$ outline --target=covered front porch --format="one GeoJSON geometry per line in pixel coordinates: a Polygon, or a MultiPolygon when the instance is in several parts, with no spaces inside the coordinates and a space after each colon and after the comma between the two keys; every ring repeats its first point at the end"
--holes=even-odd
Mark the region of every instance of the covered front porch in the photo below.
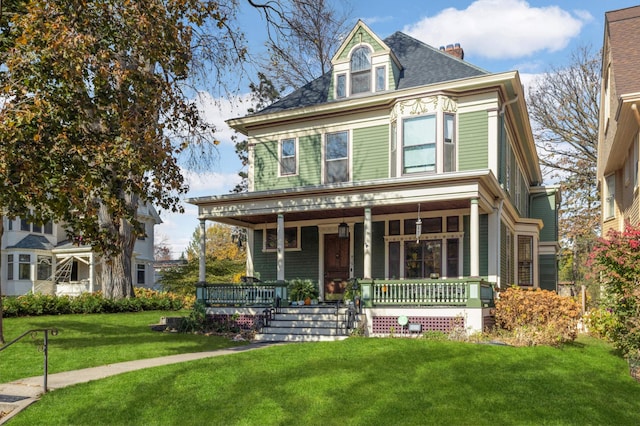
{"type": "MultiPolygon", "coordinates": [[[[198,206],[200,225],[204,236],[207,220],[245,228],[247,232],[247,275],[270,281],[303,278],[321,282],[320,299],[330,299],[332,293],[342,293],[345,281],[356,277],[366,279],[459,278],[484,276],[489,281],[500,284],[499,251],[503,193],[494,175],[488,171],[462,172],[452,174],[378,180],[361,183],[349,183],[195,198],[187,201],[198,206]]],[[[205,258],[206,239],[200,240],[200,281],[205,282],[205,258]]]]}
{"type": "MultiPolygon", "coordinates": [[[[503,212],[503,193],[494,175],[489,170],[372,181],[197,198],[188,201],[198,206],[202,236],[209,220],[242,227],[247,230],[247,275],[259,278],[262,282],[281,283],[295,279],[310,279],[319,285],[319,303],[343,302],[346,283],[356,278],[361,284],[361,301],[370,334],[392,325],[377,325],[377,321],[392,321],[411,313],[410,317],[441,318],[443,324],[454,318],[466,318],[466,327],[480,332],[485,326],[493,301],[493,287],[500,287],[500,229],[503,212]]],[[[212,306],[216,304],[211,291],[220,291],[205,284],[205,265],[206,239],[200,239],[200,298],[212,306]]],[[[239,298],[250,304],[252,286],[232,286],[239,298]]],[[[421,326],[427,330],[431,323],[425,320],[421,326]]],[[[287,302],[287,298],[281,293],[280,302],[287,302]]],[[[274,299],[266,303],[276,303],[274,288],[274,299]]]]}

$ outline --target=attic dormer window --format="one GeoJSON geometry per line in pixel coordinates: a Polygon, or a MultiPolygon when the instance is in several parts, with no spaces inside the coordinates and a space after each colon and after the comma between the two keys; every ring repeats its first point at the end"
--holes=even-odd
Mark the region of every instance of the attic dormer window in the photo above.
{"type": "Polygon", "coordinates": [[[364,46],[354,50],[351,56],[350,66],[351,76],[351,93],[354,94],[367,92],[371,91],[371,52],[369,48],[364,46]]]}

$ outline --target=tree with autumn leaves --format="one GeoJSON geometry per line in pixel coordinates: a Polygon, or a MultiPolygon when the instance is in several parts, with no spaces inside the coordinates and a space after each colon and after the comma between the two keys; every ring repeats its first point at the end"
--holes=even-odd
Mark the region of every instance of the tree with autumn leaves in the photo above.
{"type": "MultiPolygon", "coordinates": [[[[70,237],[79,237],[101,255],[101,280],[105,297],[132,297],[131,257],[135,240],[145,232],[136,215],[140,203],[150,203],[170,211],[182,210],[179,196],[187,190],[176,158],[194,145],[205,151],[213,142],[214,129],[204,121],[193,99],[194,78],[210,64],[209,76],[221,76],[232,69],[240,69],[246,55],[241,32],[232,26],[236,1],[157,0],[33,0],[6,2],[2,17],[2,68],[0,72],[0,175],[3,181],[0,202],[5,216],[27,218],[32,221],[56,220],[67,223],[70,237]]],[[[216,85],[224,84],[222,79],[209,81],[216,85]]]]}
{"type": "Polygon", "coordinates": [[[594,279],[598,280],[603,287],[602,307],[610,313],[614,320],[608,328],[607,334],[622,353],[631,357],[640,357],[640,227],[627,224],[623,231],[610,231],[605,238],[598,240],[590,257],[589,265],[594,279]]]}

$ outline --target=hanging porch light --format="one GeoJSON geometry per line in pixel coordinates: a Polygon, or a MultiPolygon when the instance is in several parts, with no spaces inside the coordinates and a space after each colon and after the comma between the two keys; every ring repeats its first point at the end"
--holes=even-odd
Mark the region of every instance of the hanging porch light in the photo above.
{"type": "Polygon", "coordinates": [[[421,234],[422,234],[422,222],[420,218],[420,203],[418,206],[418,218],[416,222],[416,243],[419,243],[421,234]]]}
{"type": "Polygon", "coordinates": [[[344,239],[349,238],[349,228],[348,224],[343,221],[343,222],[339,224],[338,229],[338,236],[340,239],[344,239]]]}

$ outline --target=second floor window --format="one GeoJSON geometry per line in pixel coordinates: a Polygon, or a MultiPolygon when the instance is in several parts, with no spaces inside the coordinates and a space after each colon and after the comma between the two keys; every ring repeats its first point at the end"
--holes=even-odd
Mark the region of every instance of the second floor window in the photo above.
{"type": "Polygon", "coordinates": [[[297,165],[296,157],[297,159],[296,150],[296,144],[295,139],[285,139],[281,141],[280,152],[280,175],[283,176],[296,174],[297,165]]]}
{"type": "Polygon", "coordinates": [[[405,119],[403,123],[403,173],[432,172],[436,171],[436,115],[429,115],[405,119]]]}
{"type": "Polygon", "coordinates": [[[348,132],[344,131],[342,132],[330,133],[326,135],[325,152],[325,182],[330,183],[349,182],[348,132]]]}
{"type": "Polygon", "coordinates": [[[455,116],[452,114],[444,114],[444,158],[443,171],[447,172],[456,171],[456,156],[455,125],[455,116]]]}

